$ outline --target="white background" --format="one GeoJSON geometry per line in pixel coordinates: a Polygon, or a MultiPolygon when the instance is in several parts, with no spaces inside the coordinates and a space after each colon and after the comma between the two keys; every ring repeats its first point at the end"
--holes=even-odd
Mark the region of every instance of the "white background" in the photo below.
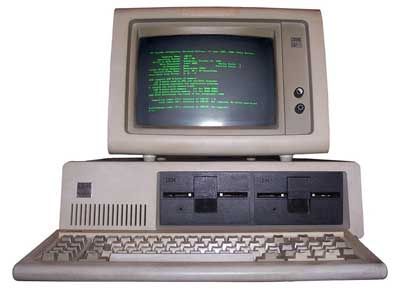
{"type": "Polygon", "coordinates": [[[0,8],[0,217],[1,226],[0,247],[1,288],[81,288],[189,288],[217,287],[222,288],[290,288],[349,288],[399,288],[400,276],[399,253],[400,185],[398,149],[400,149],[399,130],[400,95],[399,62],[400,39],[399,10],[395,1],[281,1],[207,1],[99,1],[15,1],[1,1],[0,8]],[[329,154],[315,155],[311,157],[359,161],[362,170],[365,235],[362,241],[388,265],[389,275],[385,281],[355,281],[233,284],[229,283],[210,284],[198,283],[69,283],[15,282],[11,274],[13,265],[57,228],[60,198],[61,168],[64,162],[71,160],[82,160],[108,157],[106,138],[109,75],[113,9],[117,7],[174,6],[194,6],[198,5],[315,8],[322,9],[324,22],[330,104],[331,146],[329,154]]]}

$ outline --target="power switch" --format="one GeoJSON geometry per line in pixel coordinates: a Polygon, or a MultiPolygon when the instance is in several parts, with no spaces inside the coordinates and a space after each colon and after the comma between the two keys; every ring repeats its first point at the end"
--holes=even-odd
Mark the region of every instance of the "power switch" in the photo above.
{"type": "Polygon", "coordinates": [[[305,214],[310,212],[310,199],[311,181],[311,177],[287,177],[288,197],[288,212],[293,213],[301,213],[305,214]]]}

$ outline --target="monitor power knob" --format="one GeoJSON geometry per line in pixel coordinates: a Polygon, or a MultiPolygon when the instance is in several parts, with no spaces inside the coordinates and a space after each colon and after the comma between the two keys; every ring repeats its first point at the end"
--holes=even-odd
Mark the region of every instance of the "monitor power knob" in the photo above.
{"type": "Polygon", "coordinates": [[[297,87],[294,91],[293,93],[296,98],[299,98],[303,96],[304,94],[304,89],[301,87],[297,87]]]}

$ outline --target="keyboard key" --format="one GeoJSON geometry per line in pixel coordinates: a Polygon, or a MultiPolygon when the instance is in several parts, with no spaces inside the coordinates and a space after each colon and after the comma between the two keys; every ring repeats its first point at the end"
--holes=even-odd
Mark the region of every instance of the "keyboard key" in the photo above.
{"type": "Polygon", "coordinates": [[[343,255],[346,256],[350,256],[354,255],[354,250],[351,248],[344,248],[343,251],[343,255]]]}
{"type": "Polygon", "coordinates": [[[302,252],[298,252],[296,253],[296,257],[293,259],[288,259],[288,261],[315,261],[315,259],[311,257],[311,255],[310,251],[306,251],[302,252]]]}
{"type": "Polygon", "coordinates": [[[266,252],[263,257],[262,260],[267,261],[281,261],[277,258],[279,257],[279,253],[275,252],[266,252]]]}
{"type": "Polygon", "coordinates": [[[99,254],[95,251],[88,251],[86,254],[85,259],[83,260],[90,261],[97,261],[99,258],[99,254]]]}
{"type": "Polygon", "coordinates": [[[193,246],[195,246],[193,245],[199,241],[197,240],[199,240],[197,236],[188,236],[187,241],[193,246]]]}
{"type": "Polygon", "coordinates": [[[286,242],[285,241],[285,237],[284,239],[283,235],[274,235],[273,240],[273,242],[278,244],[286,242]]]}
{"type": "Polygon", "coordinates": [[[296,256],[296,251],[294,250],[287,250],[284,252],[284,256],[289,259],[289,258],[294,259],[296,256]]]}
{"type": "Polygon", "coordinates": [[[250,236],[242,236],[241,241],[242,242],[246,244],[246,245],[250,245],[248,244],[252,241],[252,237],[250,236]]]}
{"type": "Polygon", "coordinates": [[[228,250],[226,249],[231,248],[235,247],[232,243],[228,242],[223,242],[221,245],[222,250],[228,250]]]}
{"type": "Polygon", "coordinates": [[[66,251],[64,252],[59,253],[57,257],[57,261],[71,261],[72,259],[72,252],[66,251]]]}
{"type": "Polygon", "coordinates": [[[210,251],[212,251],[214,247],[215,248],[219,247],[219,244],[215,242],[211,242],[207,244],[209,245],[207,246],[210,251]]]}
{"type": "Polygon", "coordinates": [[[260,243],[258,242],[253,241],[249,243],[249,246],[250,250],[254,250],[254,248],[259,247],[260,247],[260,243]]]}
{"type": "Polygon", "coordinates": [[[67,242],[57,242],[56,246],[57,248],[66,249],[69,245],[69,243],[67,242]]]}
{"type": "Polygon", "coordinates": [[[212,241],[212,238],[209,236],[203,236],[202,238],[201,236],[200,242],[205,243],[203,244],[208,245],[208,243],[212,241]]]}
{"type": "Polygon", "coordinates": [[[147,237],[147,242],[151,245],[159,240],[157,236],[151,236],[147,237]]]}
{"type": "Polygon", "coordinates": [[[310,239],[309,239],[308,235],[303,234],[299,234],[301,235],[298,235],[298,240],[302,242],[309,242],[310,239]]]}
{"type": "Polygon", "coordinates": [[[324,258],[317,258],[317,260],[323,260],[321,259],[328,260],[341,260],[345,259],[336,253],[337,252],[331,251],[327,251],[325,254],[324,258]]]}
{"type": "Polygon", "coordinates": [[[78,243],[72,242],[74,243],[70,243],[69,246],[69,247],[74,248],[75,248],[79,251],[83,249],[84,248],[83,244],[79,243],[78,243]]]}
{"type": "Polygon", "coordinates": [[[335,241],[336,237],[332,234],[325,234],[324,237],[325,240],[330,241],[335,241]]]}
{"type": "Polygon", "coordinates": [[[256,242],[260,244],[261,244],[265,243],[266,239],[266,237],[262,235],[258,235],[254,237],[254,242],[256,242]]]}
{"type": "Polygon", "coordinates": [[[71,235],[65,235],[61,237],[61,241],[64,242],[71,243],[73,240],[73,236],[71,235]]]}
{"type": "Polygon", "coordinates": [[[274,252],[279,253],[280,251],[279,247],[277,246],[269,246],[268,248],[268,252],[274,252]]]}
{"type": "Polygon", "coordinates": [[[172,241],[172,237],[170,236],[161,236],[160,238],[160,242],[161,242],[165,245],[169,242],[171,242],[172,241]]]}
{"type": "Polygon", "coordinates": [[[239,241],[239,237],[237,236],[228,236],[227,241],[230,243],[232,243],[232,245],[236,245],[236,241],[237,242],[239,241]]]}
{"type": "Polygon", "coordinates": [[[218,243],[219,246],[221,246],[221,244],[225,241],[225,237],[223,236],[217,236],[214,238],[214,242],[218,243]]]}
{"type": "Polygon", "coordinates": [[[335,244],[336,247],[339,248],[346,248],[347,246],[346,242],[341,240],[340,241],[336,241],[335,244]]]}
{"type": "Polygon", "coordinates": [[[280,250],[282,251],[293,250],[293,245],[290,243],[282,243],[284,244],[280,244],[280,250]]]}
{"type": "Polygon", "coordinates": [[[106,242],[106,237],[102,235],[97,235],[93,238],[93,242],[102,242],[102,243],[106,242]]]}
{"type": "Polygon", "coordinates": [[[133,239],[134,242],[138,245],[140,243],[145,241],[145,240],[144,236],[135,236],[133,239]]]}
{"type": "Polygon", "coordinates": [[[120,238],[121,243],[124,244],[125,244],[132,241],[131,237],[127,236],[124,236],[120,238]]]}
{"type": "Polygon", "coordinates": [[[316,258],[324,258],[325,254],[325,250],[321,249],[316,249],[318,250],[313,250],[313,257],[316,258]]]}
{"type": "Polygon", "coordinates": [[[217,254],[213,253],[197,254],[187,254],[183,253],[181,254],[113,254],[109,257],[111,262],[240,262],[251,262],[255,261],[255,257],[251,254],[217,254]]]}
{"type": "Polygon", "coordinates": [[[338,256],[340,255],[340,250],[335,248],[333,249],[331,249],[327,250],[327,253],[338,256]]]}
{"type": "Polygon", "coordinates": [[[207,252],[208,250],[208,248],[204,246],[202,247],[198,247],[197,250],[201,253],[203,254],[207,252]]]}
{"type": "Polygon", "coordinates": [[[184,236],[177,236],[174,238],[174,242],[178,244],[179,246],[182,242],[186,241],[185,240],[184,236]]]}
{"type": "Polygon", "coordinates": [[[48,251],[50,252],[45,252],[42,256],[42,261],[56,261],[57,259],[57,253],[53,251],[48,251]]]}

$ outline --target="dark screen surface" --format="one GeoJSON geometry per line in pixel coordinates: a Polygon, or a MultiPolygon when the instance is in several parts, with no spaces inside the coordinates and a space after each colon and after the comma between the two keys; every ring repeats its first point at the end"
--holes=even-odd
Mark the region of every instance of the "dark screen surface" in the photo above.
{"type": "Polygon", "coordinates": [[[275,75],[273,42],[271,38],[220,35],[180,35],[174,36],[144,37],[140,39],[139,47],[137,73],[137,87],[135,103],[135,117],[136,125],[148,127],[263,127],[275,125],[276,117],[275,75]]]}

